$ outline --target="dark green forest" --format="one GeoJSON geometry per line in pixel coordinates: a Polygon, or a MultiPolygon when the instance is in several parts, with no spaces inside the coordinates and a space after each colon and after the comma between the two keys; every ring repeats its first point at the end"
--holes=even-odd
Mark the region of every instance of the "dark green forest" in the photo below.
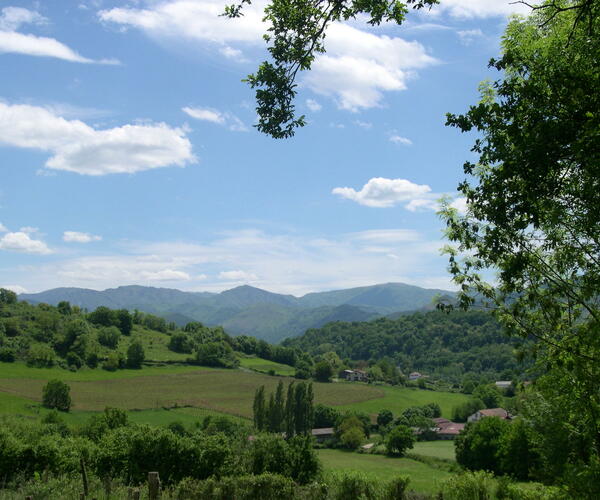
{"type": "Polygon", "coordinates": [[[521,338],[512,338],[506,335],[497,321],[488,313],[481,311],[455,311],[450,314],[438,311],[401,315],[396,319],[382,318],[368,322],[332,322],[319,329],[310,329],[302,336],[284,341],[282,345],[298,348],[315,356],[334,351],[340,358],[355,361],[363,360],[372,363],[387,357],[406,375],[415,370],[454,382],[460,382],[468,373],[492,380],[511,380],[524,378],[527,363],[518,361],[516,353],[526,342],[521,338]]]}

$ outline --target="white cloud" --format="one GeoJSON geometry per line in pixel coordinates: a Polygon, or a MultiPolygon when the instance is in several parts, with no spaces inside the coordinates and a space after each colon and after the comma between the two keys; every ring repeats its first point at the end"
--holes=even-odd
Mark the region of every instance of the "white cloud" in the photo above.
{"type": "Polygon", "coordinates": [[[366,130],[370,130],[372,127],[374,125],[370,122],[366,122],[359,120],[355,120],[354,123],[358,126],[366,130]]]}
{"type": "Polygon", "coordinates": [[[357,240],[381,243],[387,243],[412,242],[421,240],[421,236],[416,230],[400,229],[385,229],[383,230],[369,230],[350,234],[351,237],[357,240]]]}
{"type": "Polygon", "coordinates": [[[258,278],[255,274],[251,273],[241,270],[233,270],[229,271],[219,272],[218,278],[222,280],[241,282],[242,281],[254,281],[258,279],[258,278]]]}
{"type": "Polygon", "coordinates": [[[505,17],[514,14],[527,14],[531,12],[530,8],[513,0],[445,0],[431,9],[423,10],[424,15],[438,16],[442,14],[447,14],[452,17],[469,19],[476,18],[505,17]]]}
{"type": "Polygon", "coordinates": [[[14,7],[4,7],[0,14],[0,53],[12,53],[42,57],[51,57],[79,63],[120,64],[116,59],[106,59],[96,60],[84,57],[66,45],[52,38],[38,36],[31,34],[20,33],[16,31],[24,24],[43,24],[48,21],[37,12],[22,8],[14,7]]]}
{"type": "Polygon", "coordinates": [[[0,285],[0,288],[2,288],[10,290],[18,294],[27,293],[27,289],[19,285],[0,285]]]}
{"type": "Polygon", "coordinates": [[[145,271],[141,273],[142,279],[149,281],[189,281],[191,278],[189,274],[185,272],[171,269],[166,269],[158,271],[145,271]]]}
{"type": "Polygon", "coordinates": [[[411,200],[405,207],[408,211],[415,212],[423,210],[432,210],[434,211],[439,209],[439,203],[434,199],[442,195],[436,194],[432,194],[431,198],[419,198],[411,200]]]}
{"type": "Polygon", "coordinates": [[[307,107],[313,112],[317,112],[321,110],[322,109],[322,105],[320,103],[313,99],[307,99],[306,102],[307,107]]]}
{"type": "Polygon", "coordinates": [[[330,96],[336,100],[339,108],[354,111],[372,107],[381,106],[384,91],[398,91],[406,89],[408,80],[414,76],[416,70],[435,64],[437,61],[427,53],[425,47],[416,41],[410,42],[400,38],[366,32],[345,24],[335,23],[327,32],[326,45],[327,53],[316,58],[309,73],[303,79],[304,84],[318,94],[330,96]]]}
{"type": "Polygon", "coordinates": [[[182,111],[191,117],[198,120],[211,122],[222,126],[226,126],[229,130],[236,131],[248,131],[248,127],[236,116],[232,113],[224,112],[211,108],[201,108],[183,107],[182,111]]]}
{"type": "Polygon", "coordinates": [[[405,179],[389,179],[380,177],[371,179],[364,185],[360,191],[347,187],[338,187],[333,189],[332,193],[354,201],[362,205],[373,207],[391,207],[400,203],[410,202],[431,192],[431,188],[427,185],[419,185],[405,179]]]}
{"type": "Polygon", "coordinates": [[[17,252],[37,254],[48,254],[53,253],[43,241],[34,239],[26,232],[18,231],[20,232],[10,232],[5,234],[0,240],[0,249],[17,252]]]}
{"type": "Polygon", "coordinates": [[[24,226],[19,229],[19,231],[24,233],[31,234],[35,233],[39,231],[39,228],[30,226],[24,226]]]}
{"type": "Polygon", "coordinates": [[[93,235],[89,233],[73,231],[64,231],[63,236],[63,241],[68,242],[83,243],[87,243],[95,241],[99,241],[103,238],[97,235],[93,235]]]}
{"type": "Polygon", "coordinates": [[[461,42],[465,45],[469,45],[478,38],[480,38],[484,36],[483,32],[479,29],[472,29],[470,30],[458,30],[457,33],[461,42]]]}
{"type": "Polygon", "coordinates": [[[451,207],[456,209],[460,214],[464,214],[466,213],[468,208],[467,203],[467,201],[465,197],[459,197],[454,200],[450,205],[451,207]]]}
{"type": "Polygon", "coordinates": [[[409,146],[413,144],[411,140],[405,137],[395,134],[394,134],[389,137],[390,141],[396,144],[400,144],[409,146]]]}
{"type": "Polygon", "coordinates": [[[442,242],[436,238],[432,240],[421,234],[397,228],[393,229],[365,231],[326,237],[292,233],[272,234],[252,229],[225,232],[206,242],[132,242],[120,247],[118,254],[90,256],[56,260],[51,263],[20,269],[11,269],[2,275],[5,282],[19,283],[31,290],[47,289],[59,286],[76,286],[99,289],[128,284],[145,284],[159,278],[180,289],[218,291],[246,282],[258,287],[281,293],[303,294],[312,291],[342,288],[394,281],[423,285],[435,282],[437,286],[451,287],[450,280],[445,273],[446,258],[438,255],[442,242]]]}
{"type": "Polygon", "coordinates": [[[8,232],[8,230],[6,226],[4,226],[0,221],[0,232],[8,232]]]}
{"type": "Polygon", "coordinates": [[[38,149],[49,152],[53,155],[46,161],[45,166],[50,169],[69,171],[85,175],[103,175],[113,173],[131,173],[173,165],[182,166],[196,161],[192,151],[192,147],[183,128],[172,128],[163,123],[139,125],[126,125],[109,129],[97,130],[79,120],[68,120],[42,107],[26,105],[11,105],[0,102],[0,142],[16,147],[38,149]]]}
{"type": "MultiPolygon", "coordinates": [[[[348,24],[336,23],[328,28],[326,42],[327,54],[317,56],[312,66],[312,70],[301,79],[302,84],[318,94],[333,97],[340,108],[353,111],[382,105],[383,92],[404,90],[409,79],[414,76],[416,70],[435,64],[436,60],[428,54],[424,46],[417,42],[410,42],[397,37],[376,34],[358,29],[348,24]]],[[[218,50],[221,54],[236,60],[244,60],[243,51],[250,48],[264,50],[263,34],[268,27],[262,22],[266,0],[260,0],[244,7],[244,15],[236,19],[227,19],[221,15],[224,9],[223,0],[163,0],[155,2],[147,2],[145,8],[116,8],[100,11],[98,15],[103,22],[139,29],[153,38],[196,42],[218,50]]]]}
{"type": "Polygon", "coordinates": [[[261,1],[246,7],[242,17],[235,19],[228,19],[221,15],[224,11],[224,3],[220,0],[180,0],[166,1],[150,2],[147,8],[117,8],[102,10],[98,13],[100,20],[107,23],[112,23],[127,27],[134,27],[143,31],[151,37],[194,40],[225,49],[231,49],[230,54],[241,55],[236,47],[230,45],[242,43],[261,44],[264,27],[262,20],[265,2],[261,1]]]}

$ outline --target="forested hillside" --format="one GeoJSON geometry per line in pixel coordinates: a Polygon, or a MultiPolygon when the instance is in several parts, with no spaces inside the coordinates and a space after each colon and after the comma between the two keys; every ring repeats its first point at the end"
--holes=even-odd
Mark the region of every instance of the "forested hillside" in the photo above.
{"type": "Polygon", "coordinates": [[[207,325],[221,325],[230,333],[252,335],[270,342],[275,342],[304,333],[308,328],[318,328],[331,321],[365,321],[392,313],[418,310],[431,307],[433,297],[452,293],[399,283],[387,283],[377,285],[309,294],[299,297],[274,293],[251,286],[241,286],[219,293],[197,292],[185,292],[173,289],[138,286],[126,286],[100,291],[77,288],[58,288],[35,294],[23,294],[18,297],[31,303],[44,303],[55,305],[62,301],[68,301],[72,304],[91,311],[101,306],[117,309],[138,310],[168,318],[181,327],[192,321],[199,321],[207,325]]]}
{"type": "Polygon", "coordinates": [[[517,361],[515,350],[524,343],[522,339],[512,339],[504,334],[500,326],[489,314],[480,311],[444,313],[437,311],[401,315],[398,319],[381,318],[368,322],[334,322],[317,329],[310,329],[302,336],[284,341],[283,345],[299,348],[313,355],[334,351],[341,359],[360,360],[379,360],[388,356],[406,375],[413,369],[459,382],[468,371],[495,379],[505,379],[520,378],[525,366],[517,361]]]}

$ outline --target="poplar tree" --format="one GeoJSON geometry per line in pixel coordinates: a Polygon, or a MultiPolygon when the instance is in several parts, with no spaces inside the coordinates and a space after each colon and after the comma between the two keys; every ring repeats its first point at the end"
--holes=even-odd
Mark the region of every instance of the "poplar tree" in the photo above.
{"type": "Polygon", "coordinates": [[[255,393],[254,401],[253,406],[254,424],[255,428],[259,431],[265,430],[266,426],[265,390],[264,385],[258,388],[255,393]]]}

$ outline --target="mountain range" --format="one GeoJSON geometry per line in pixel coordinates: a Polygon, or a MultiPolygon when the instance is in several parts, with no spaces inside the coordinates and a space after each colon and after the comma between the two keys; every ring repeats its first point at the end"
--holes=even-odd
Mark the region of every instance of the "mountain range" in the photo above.
{"type": "Polygon", "coordinates": [[[430,309],[436,296],[454,296],[453,292],[431,289],[400,283],[381,284],[333,291],[309,293],[301,297],[274,293],[247,285],[241,286],[218,293],[204,292],[185,292],[180,290],[132,285],[98,291],[84,288],[57,288],[34,294],[20,294],[19,299],[34,303],[46,303],[54,305],[63,300],[91,311],[100,306],[105,306],[115,309],[125,308],[131,310],[136,309],[161,316],[180,325],[193,321],[199,321],[208,325],[222,325],[229,334],[247,334],[273,342],[302,334],[309,328],[318,328],[331,321],[366,321],[391,314],[430,309]]]}

